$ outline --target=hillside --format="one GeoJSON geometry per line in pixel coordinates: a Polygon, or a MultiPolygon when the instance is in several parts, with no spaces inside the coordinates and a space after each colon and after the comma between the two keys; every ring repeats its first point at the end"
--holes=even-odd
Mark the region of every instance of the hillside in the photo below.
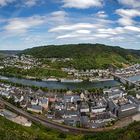
{"type": "Polygon", "coordinates": [[[102,140],[139,140],[140,138],[140,123],[138,122],[132,124],[128,127],[123,129],[114,130],[109,132],[99,132],[93,135],[74,135],[66,134],[49,129],[37,124],[33,124],[31,128],[21,126],[21,125],[16,124],[0,116],[0,140],[102,140]]]}
{"type": "MultiPolygon", "coordinates": [[[[67,136],[66,135],[57,131],[46,128],[38,124],[34,124],[30,127],[25,127],[12,122],[0,116],[0,140],[61,140],[66,137],[67,136]]],[[[74,136],[72,136],[68,135],[67,138],[71,138],[70,139],[74,138],[74,136]]],[[[78,140],[78,136],[77,135],[77,140],[78,140]]],[[[80,136],[79,137],[80,139],[80,136]]]]}
{"type": "Polygon", "coordinates": [[[76,68],[81,69],[100,68],[105,68],[110,66],[111,65],[119,67],[123,67],[132,63],[140,62],[140,53],[137,51],[124,49],[119,47],[115,47],[99,44],[74,44],[72,45],[60,45],[54,46],[56,45],[48,46],[37,47],[30,49],[25,50],[21,53],[32,55],[35,57],[42,58],[73,58],[73,61],[69,64],[76,68]]]}

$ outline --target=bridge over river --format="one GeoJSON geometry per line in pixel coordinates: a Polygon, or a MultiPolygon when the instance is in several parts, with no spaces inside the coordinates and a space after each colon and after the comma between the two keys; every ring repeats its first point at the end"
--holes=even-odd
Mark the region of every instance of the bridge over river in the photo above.
{"type": "Polygon", "coordinates": [[[140,88],[140,84],[139,84],[134,81],[133,81],[121,76],[114,73],[111,73],[111,74],[114,78],[114,79],[119,81],[120,82],[124,84],[128,84],[129,86],[133,86],[137,88],[140,88]]]}

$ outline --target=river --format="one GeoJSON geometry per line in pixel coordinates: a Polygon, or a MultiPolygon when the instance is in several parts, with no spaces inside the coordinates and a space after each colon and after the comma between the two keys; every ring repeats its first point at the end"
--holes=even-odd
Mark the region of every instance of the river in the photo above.
{"type": "Polygon", "coordinates": [[[59,82],[49,81],[43,82],[45,81],[40,81],[25,79],[21,79],[13,77],[6,77],[0,76],[0,79],[2,79],[15,83],[17,83],[25,85],[41,87],[47,87],[49,89],[73,89],[71,90],[76,89],[86,89],[95,88],[93,87],[98,88],[109,87],[115,86],[121,84],[118,82],[113,80],[98,82],[89,82],[73,83],[63,83],[59,82]]]}
{"type": "MultiPolygon", "coordinates": [[[[48,82],[40,81],[30,80],[26,79],[22,79],[11,77],[7,78],[7,77],[0,76],[0,79],[4,79],[11,82],[16,83],[22,84],[25,85],[41,87],[47,87],[49,89],[73,89],[71,90],[76,89],[83,89],[98,88],[111,87],[115,86],[120,85],[120,83],[114,80],[105,81],[95,82],[89,82],[73,83],[63,83],[59,82],[47,81],[48,82]]],[[[140,75],[136,76],[134,76],[127,78],[133,81],[137,81],[140,80],[140,75]]]]}

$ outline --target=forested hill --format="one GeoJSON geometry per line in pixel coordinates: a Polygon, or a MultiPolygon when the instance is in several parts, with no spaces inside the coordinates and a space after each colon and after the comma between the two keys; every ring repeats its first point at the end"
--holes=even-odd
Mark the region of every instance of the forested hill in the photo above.
{"type": "Polygon", "coordinates": [[[76,65],[80,65],[79,67],[85,66],[86,67],[107,67],[108,65],[112,65],[120,67],[127,65],[128,65],[131,63],[135,63],[140,61],[140,55],[139,51],[129,50],[118,47],[114,47],[101,44],[73,44],[71,45],[60,45],[54,46],[56,45],[46,46],[37,47],[30,49],[25,50],[21,53],[23,53],[35,56],[33,57],[44,58],[73,58],[74,60],[73,64],[74,63],[76,65]],[[76,63],[78,62],[79,64],[76,63]]]}
{"type": "Polygon", "coordinates": [[[36,47],[29,49],[23,51],[23,52],[28,54],[33,55],[36,57],[51,57],[62,58],[66,58],[71,57],[69,58],[90,57],[95,57],[99,55],[107,55],[114,54],[119,55],[123,57],[127,56],[126,57],[126,59],[127,59],[129,55],[135,55],[136,58],[137,54],[136,51],[124,49],[119,47],[114,47],[101,44],[73,44],[71,45],[56,45],[46,46],[36,47]]]}

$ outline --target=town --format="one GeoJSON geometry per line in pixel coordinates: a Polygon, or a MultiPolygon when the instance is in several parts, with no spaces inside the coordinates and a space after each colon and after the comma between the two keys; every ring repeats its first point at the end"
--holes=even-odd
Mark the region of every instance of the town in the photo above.
{"type": "MultiPolygon", "coordinates": [[[[113,87],[106,87],[96,90],[97,89],[92,90],[80,89],[78,91],[68,90],[63,90],[61,93],[57,92],[53,92],[53,90],[49,90],[45,91],[39,88],[37,89],[32,89],[32,87],[24,86],[25,87],[20,86],[20,87],[1,81],[0,86],[0,96],[4,99],[17,107],[21,108],[26,111],[32,114],[37,114],[41,117],[51,121],[70,126],[78,128],[102,128],[112,126],[119,120],[128,117],[133,119],[131,121],[139,119],[140,105],[140,91],[138,87],[133,87],[132,90],[135,93],[131,95],[127,88],[128,88],[128,84],[126,88],[126,82],[121,82],[124,83],[113,87]]],[[[42,77],[41,81],[61,82],[74,83],[78,83],[87,80],[90,82],[100,82],[104,81],[113,80],[114,78],[112,74],[126,78],[140,74],[140,64],[135,64],[126,68],[116,69],[100,69],[80,70],[73,68],[61,68],[61,71],[67,73],[68,76],[61,78],[53,76],[47,77],[42,77]]],[[[1,61],[0,67],[1,71],[8,67],[13,67],[16,69],[30,70],[36,67],[46,67],[41,60],[28,55],[23,55],[19,56],[17,55],[13,55],[5,58],[1,61]]],[[[32,122],[27,118],[17,114],[14,112],[7,109],[4,104],[0,103],[0,115],[4,116],[8,119],[18,123],[25,126],[31,126],[32,122]]],[[[68,62],[73,59],[67,58],[63,59],[53,58],[48,58],[46,59],[52,63],[56,62],[68,62]]],[[[28,75],[27,79],[33,78],[32,76],[28,75]]],[[[138,81],[134,81],[134,84],[140,82],[138,81]]],[[[34,77],[35,80],[37,77],[34,77]]]]}
{"type": "Polygon", "coordinates": [[[140,74],[140,65],[138,64],[134,64],[125,68],[113,68],[111,67],[107,69],[87,69],[79,70],[72,67],[65,67],[57,68],[53,68],[53,65],[57,65],[53,63],[55,63],[60,62],[58,63],[65,62],[67,63],[73,60],[70,58],[41,58],[43,59],[34,58],[33,56],[27,55],[21,54],[23,55],[11,55],[4,58],[0,63],[0,74],[3,75],[12,76],[16,77],[17,76],[28,79],[38,79],[44,81],[53,81],[65,83],[79,83],[85,81],[93,82],[100,81],[106,81],[113,80],[113,76],[109,73],[113,72],[113,73],[124,77],[128,77],[140,74]],[[55,74],[58,72],[63,74],[55,74]],[[17,68],[17,73],[15,73],[15,72],[17,68]],[[44,63],[45,60],[45,65],[44,63]],[[37,67],[37,71],[36,69],[37,67]],[[54,71],[55,69],[55,73],[54,71]],[[20,73],[21,71],[21,75],[20,73]]]}
{"type": "MultiPolygon", "coordinates": [[[[111,126],[119,119],[126,117],[130,117],[134,115],[139,115],[140,109],[140,90],[137,91],[135,96],[128,95],[126,91],[124,86],[115,87],[104,89],[97,93],[96,92],[90,93],[88,91],[84,90],[79,93],[73,93],[72,91],[68,91],[63,94],[58,94],[45,92],[39,89],[35,91],[28,87],[24,87],[24,88],[12,86],[10,84],[6,84],[0,83],[0,96],[14,105],[30,113],[38,114],[44,118],[45,118],[58,123],[80,128],[80,127],[85,128],[99,128],[111,126]]],[[[1,102],[0,107],[0,115],[4,116],[12,121],[17,122],[21,124],[26,126],[30,126],[31,122],[26,118],[19,116],[12,112],[6,109],[4,105],[3,106],[1,102]]],[[[140,117],[136,117],[137,119],[140,117]]]]}

